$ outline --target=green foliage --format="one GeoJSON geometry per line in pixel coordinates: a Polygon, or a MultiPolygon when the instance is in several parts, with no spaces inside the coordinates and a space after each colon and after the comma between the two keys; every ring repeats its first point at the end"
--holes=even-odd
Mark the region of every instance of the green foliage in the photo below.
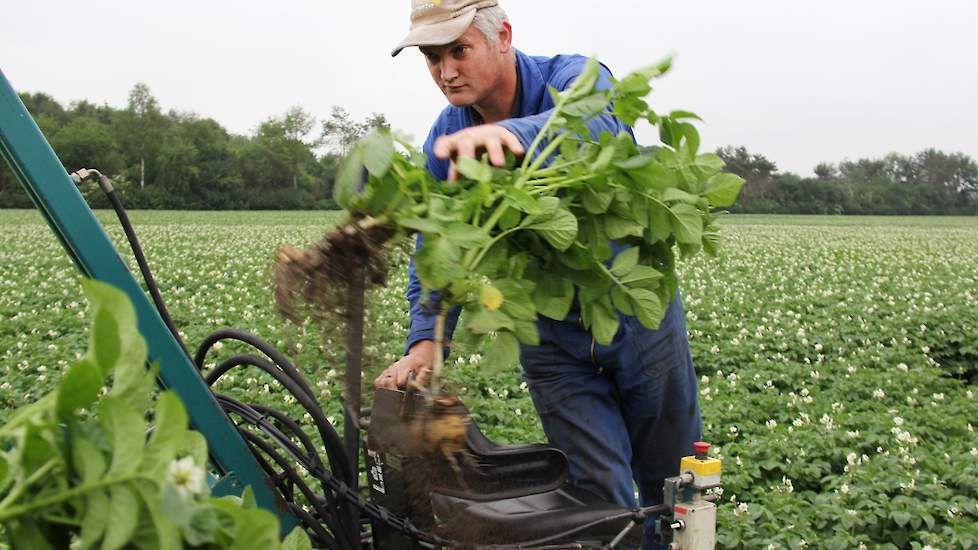
{"type": "Polygon", "coordinates": [[[676,291],[674,247],[689,257],[702,249],[715,254],[719,238],[712,207],[732,205],[743,180],[722,172],[723,163],[715,155],[698,155],[699,134],[687,121],[697,116],[681,110],[661,117],[652,112],[643,98],[651,91],[648,81],[667,72],[669,61],[635,71],[605,91],[596,89],[599,63],[592,59],[568,90],[551,90],[556,107],[529,150],[540,153],[526,156],[520,165],[496,169],[485,159],[458,159],[459,182],[435,182],[426,170],[423,156],[403,142],[406,154],[395,153],[395,138],[386,132],[376,132],[354,147],[343,166],[336,191],[337,202],[358,216],[372,216],[404,232],[421,232],[426,241],[414,260],[423,288],[441,292],[441,307],[461,306],[477,320],[462,326],[460,338],[467,339],[466,331],[497,334],[487,357],[490,365],[509,365],[516,359],[518,343],[538,340],[533,323],[538,313],[558,317],[566,315],[574,287],[555,284],[555,280],[570,280],[579,291],[584,323],[602,344],[610,343],[618,327],[618,311],[636,316],[648,327],[655,328],[676,291]],[[592,135],[587,125],[595,116],[608,116],[613,111],[629,123],[644,119],[660,126],[664,146],[653,151],[639,149],[628,133],[592,135]],[[501,291],[503,306],[490,317],[479,296],[486,283],[501,291]],[[611,239],[630,249],[608,267],[611,239]]]}
{"type": "Polygon", "coordinates": [[[740,198],[730,211],[749,213],[855,214],[914,215],[947,214],[978,214],[978,166],[972,158],[960,153],[948,154],[929,148],[914,155],[890,154],[880,159],[845,160],[837,165],[822,163],[815,166],[815,178],[803,178],[791,173],[778,172],[775,164],[762,155],[749,153],[744,147],[724,147],[716,152],[727,164],[728,170],[746,179],[740,198]]]}
{"type": "MultiPolygon", "coordinates": [[[[694,362],[697,368],[705,437],[724,460],[724,490],[719,509],[720,548],[801,548],[852,548],[959,548],[977,536],[978,516],[965,504],[978,500],[974,448],[978,448],[975,415],[978,388],[968,375],[978,364],[973,345],[978,341],[978,218],[729,215],[720,219],[725,243],[717,261],[702,254],[683,263],[683,293],[694,362]],[[901,445],[893,431],[896,416],[917,443],[901,445]],[[911,513],[910,522],[900,529],[890,515],[894,511],[911,513]],[[850,452],[870,459],[845,472],[850,452]],[[902,529],[910,540],[896,544],[893,534],[902,529]],[[788,493],[782,477],[790,478],[794,490],[788,493]],[[872,397],[876,388],[886,392],[882,400],[872,397]]],[[[308,246],[341,217],[334,212],[139,212],[132,213],[171,311],[189,342],[198,342],[220,326],[240,326],[291,352],[329,416],[342,428],[343,340],[323,341],[319,331],[289,332],[268,297],[268,260],[279,243],[308,246]]],[[[52,390],[73,364],[74,350],[85,350],[84,301],[75,268],[36,210],[0,213],[0,246],[6,262],[0,277],[0,414],[5,422],[13,410],[52,390]]],[[[489,342],[475,346],[455,340],[445,373],[447,389],[460,395],[489,439],[508,444],[539,443],[546,439],[516,363],[496,372],[483,368],[489,342]]],[[[407,323],[406,268],[410,245],[392,250],[389,284],[369,292],[365,341],[365,399],[373,376],[402,356],[407,323]]],[[[301,421],[302,408],[283,399],[271,377],[257,371],[222,377],[216,390],[240,400],[274,407],[301,421]]],[[[121,250],[126,241],[111,212],[95,213],[121,250]]],[[[246,350],[229,344],[209,358],[207,368],[246,350]]],[[[562,289],[545,287],[545,296],[562,296],[562,289]]]]}
{"type": "MultiPolygon", "coordinates": [[[[163,391],[152,406],[157,369],[146,369],[147,347],[137,328],[135,312],[127,297],[114,287],[88,279],[82,284],[91,306],[91,335],[88,353],[72,364],[53,392],[17,410],[0,430],[0,522],[14,548],[66,548],[115,550],[125,547],[148,548],[180,548],[187,546],[213,548],[278,547],[278,519],[267,511],[243,508],[235,497],[211,498],[205,479],[207,450],[200,436],[188,430],[188,417],[177,395],[163,391]],[[148,439],[146,435],[150,416],[156,422],[148,439]]],[[[287,540],[286,548],[309,548],[308,536],[297,530],[287,540]]]]}

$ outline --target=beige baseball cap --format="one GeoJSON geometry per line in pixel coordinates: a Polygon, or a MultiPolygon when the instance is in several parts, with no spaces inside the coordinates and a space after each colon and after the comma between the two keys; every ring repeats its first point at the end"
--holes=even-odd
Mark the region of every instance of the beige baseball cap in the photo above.
{"type": "Polygon", "coordinates": [[[449,44],[464,34],[471,24],[478,9],[496,6],[498,0],[412,0],[411,23],[410,31],[390,54],[395,57],[402,49],[413,46],[433,46],[449,44]]]}

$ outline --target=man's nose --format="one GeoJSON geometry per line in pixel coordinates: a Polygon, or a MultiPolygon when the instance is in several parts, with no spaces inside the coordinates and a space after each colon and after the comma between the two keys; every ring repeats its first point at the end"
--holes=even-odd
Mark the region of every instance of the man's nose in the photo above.
{"type": "Polygon", "coordinates": [[[447,59],[442,61],[441,74],[443,81],[448,82],[452,81],[458,77],[459,73],[455,64],[453,60],[447,59]]]}

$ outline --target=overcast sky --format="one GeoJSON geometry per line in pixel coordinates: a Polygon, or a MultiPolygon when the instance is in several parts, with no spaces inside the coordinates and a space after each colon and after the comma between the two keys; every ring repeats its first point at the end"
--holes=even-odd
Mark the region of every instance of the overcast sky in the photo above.
{"type": "MultiPolygon", "coordinates": [[[[502,0],[514,25],[514,43],[524,52],[535,55],[566,53],[595,54],[619,76],[673,52],[674,72],[659,81],[650,103],[660,111],[682,108],[701,114],[703,146],[742,145],[775,161],[780,169],[808,175],[817,162],[880,156],[891,151],[910,153],[929,147],[978,155],[978,2],[962,0],[817,0],[658,1],[502,0]]],[[[395,127],[421,140],[446,101],[432,82],[416,48],[391,59],[389,52],[407,30],[410,0],[233,2],[172,0],[152,3],[135,0],[34,1],[6,3],[0,10],[0,67],[18,91],[44,91],[65,104],[82,99],[122,107],[134,83],[145,82],[164,108],[193,112],[216,119],[232,132],[249,133],[260,121],[298,104],[322,119],[338,104],[360,119],[375,111],[385,113],[395,127]]],[[[646,128],[637,130],[640,141],[652,144],[655,135],[646,128]]]]}

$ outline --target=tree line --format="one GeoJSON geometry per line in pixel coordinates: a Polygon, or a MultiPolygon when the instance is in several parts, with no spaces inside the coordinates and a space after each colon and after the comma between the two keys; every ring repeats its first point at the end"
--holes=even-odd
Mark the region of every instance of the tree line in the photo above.
{"type": "MultiPolygon", "coordinates": [[[[329,117],[321,122],[300,107],[292,107],[282,114],[263,121],[248,135],[231,134],[215,120],[173,110],[164,113],[146,85],[138,84],[131,90],[125,109],[81,101],[66,108],[45,93],[20,93],[21,99],[69,173],[82,168],[94,168],[109,176],[127,208],[232,210],[237,209],[335,209],[331,188],[340,162],[350,147],[373,127],[390,127],[384,115],[375,113],[358,122],[343,108],[334,107],[329,117]]],[[[32,203],[5,163],[0,163],[0,207],[31,208],[32,203]]],[[[94,184],[83,184],[82,190],[92,207],[108,207],[108,202],[94,184]]]]}
{"type": "MultiPolygon", "coordinates": [[[[375,113],[358,122],[342,107],[334,107],[328,117],[322,121],[298,106],[260,123],[249,135],[232,134],[212,119],[173,110],[164,112],[145,84],[135,84],[123,109],[81,101],[66,108],[44,93],[24,93],[19,95],[69,172],[84,168],[95,168],[110,176],[127,207],[154,209],[333,209],[332,189],[339,162],[351,146],[372,128],[390,127],[384,114],[375,113]]],[[[715,152],[727,163],[727,169],[746,179],[740,198],[730,211],[745,213],[859,214],[978,214],[978,165],[970,156],[928,149],[912,155],[890,154],[878,159],[844,160],[836,164],[820,163],[813,178],[779,171],[774,162],[743,147],[722,147],[715,152]]],[[[31,208],[33,204],[5,164],[0,165],[0,207],[31,208]]],[[[108,202],[92,183],[81,188],[92,207],[106,207],[108,202]]]]}
{"type": "Polygon", "coordinates": [[[804,177],[788,172],[779,172],[774,162],[759,154],[750,153],[743,147],[725,147],[717,150],[717,154],[727,163],[726,169],[744,178],[746,182],[736,203],[730,211],[743,213],[882,215],[925,215],[944,214],[967,215],[978,214],[978,167],[974,159],[961,153],[950,154],[934,149],[928,149],[912,155],[889,154],[879,159],[845,160],[837,164],[821,163],[814,168],[815,177],[804,177]]]}

